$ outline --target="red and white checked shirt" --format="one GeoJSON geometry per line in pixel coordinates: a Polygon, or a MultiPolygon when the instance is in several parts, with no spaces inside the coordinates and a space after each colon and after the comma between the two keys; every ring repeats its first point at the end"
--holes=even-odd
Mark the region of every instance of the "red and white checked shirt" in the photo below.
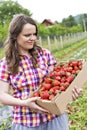
{"type": "MultiPolygon", "coordinates": [[[[52,55],[47,49],[43,49],[43,51],[44,53],[42,54],[38,52],[38,67],[34,69],[32,65],[32,61],[30,57],[30,59],[26,56],[20,56],[20,62],[18,74],[14,74],[14,75],[8,73],[7,68],[7,64],[5,56],[4,58],[0,60],[0,80],[6,81],[7,82],[11,85],[14,90],[14,96],[15,98],[19,98],[23,100],[29,97],[29,95],[31,91],[35,91],[39,86],[42,79],[42,78],[48,74],[48,67],[53,65],[57,63],[56,62],[52,55]]],[[[53,119],[56,116],[49,114],[41,114],[32,112],[26,107],[18,106],[14,106],[13,108],[13,112],[12,116],[13,118],[13,122],[18,123],[31,127],[39,126],[42,123],[47,122],[53,119]]],[[[3,87],[2,85],[1,87],[3,87]]]]}

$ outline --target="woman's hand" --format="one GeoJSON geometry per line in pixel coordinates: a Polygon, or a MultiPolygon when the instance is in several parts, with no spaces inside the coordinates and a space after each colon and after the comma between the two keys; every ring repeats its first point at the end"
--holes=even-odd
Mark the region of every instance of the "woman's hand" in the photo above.
{"type": "Polygon", "coordinates": [[[76,88],[76,87],[72,90],[73,92],[73,96],[72,94],[73,100],[76,100],[81,94],[83,90],[80,88],[76,88]]]}
{"type": "Polygon", "coordinates": [[[36,100],[41,98],[39,97],[33,97],[29,98],[25,100],[23,100],[24,104],[23,102],[24,106],[29,107],[30,111],[40,113],[47,113],[45,114],[50,113],[49,111],[43,108],[36,104],[36,100]]]}

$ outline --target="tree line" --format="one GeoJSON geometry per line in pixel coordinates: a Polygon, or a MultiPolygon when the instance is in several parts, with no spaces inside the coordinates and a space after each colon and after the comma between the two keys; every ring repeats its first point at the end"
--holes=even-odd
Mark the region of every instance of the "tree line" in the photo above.
{"type": "MultiPolygon", "coordinates": [[[[75,17],[74,18],[71,14],[68,18],[64,18],[60,24],[58,21],[55,21],[55,24],[51,26],[47,26],[42,24],[37,21],[35,22],[37,22],[38,30],[38,35],[44,37],[50,36],[50,37],[63,35],[71,33],[83,32],[85,30],[86,32],[86,24],[87,14],[82,14],[75,17]]],[[[5,0],[0,0],[0,45],[4,41],[7,35],[8,31],[8,27],[9,23],[15,14],[22,13],[26,14],[31,17],[32,17],[32,15],[31,11],[21,6],[18,2],[19,1],[5,0]]]]}

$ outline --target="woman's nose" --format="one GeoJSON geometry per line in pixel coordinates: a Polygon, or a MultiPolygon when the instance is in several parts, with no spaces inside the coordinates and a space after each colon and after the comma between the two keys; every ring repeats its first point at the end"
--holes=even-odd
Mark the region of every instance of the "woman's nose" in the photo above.
{"type": "Polygon", "coordinates": [[[34,39],[35,40],[36,39],[36,35],[33,35],[33,34],[28,37],[33,40],[34,39]]]}

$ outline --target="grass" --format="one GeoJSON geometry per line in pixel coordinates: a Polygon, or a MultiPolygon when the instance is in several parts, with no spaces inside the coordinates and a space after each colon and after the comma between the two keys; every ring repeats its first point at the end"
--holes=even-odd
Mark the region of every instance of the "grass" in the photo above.
{"type": "Polygon", "coordinates": [[[70,130],[87,130],[87,115],[86,117],[87,113],[87,85],[86,83],[84,90],[83,88],[83,92],[81,96],[75,101],[70,105],[69,106],[68,111],[69,109],[69,114],[68,112],[69,118],[69,122],[70,130]]]}
{"type": "Polygon", "coordinates": [[[4,49],[2,48],[0,48],[0,60],[4,55],[4,49]]]}

